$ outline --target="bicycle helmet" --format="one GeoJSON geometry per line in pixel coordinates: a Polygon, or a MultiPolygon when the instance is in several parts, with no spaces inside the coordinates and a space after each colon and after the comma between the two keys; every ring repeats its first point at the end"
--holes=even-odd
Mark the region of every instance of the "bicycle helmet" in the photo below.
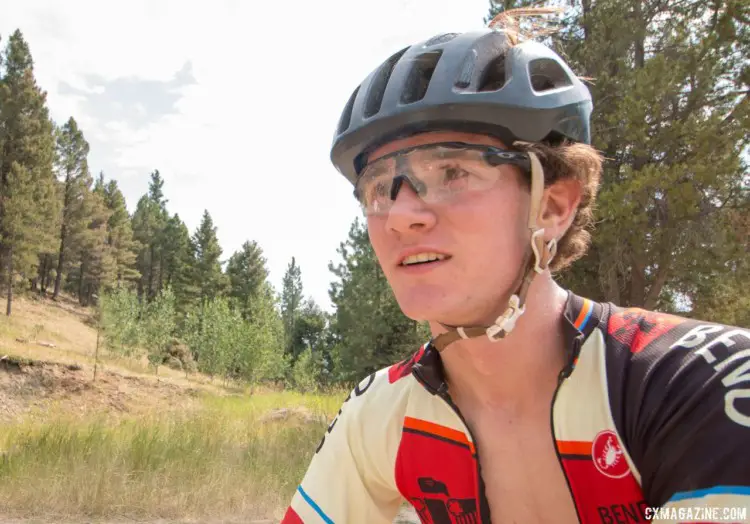
{"type": "Polygon", "coordinates": [[[508,145],[516,141],[556,143],[563,139],[590,144],[590,118],[592,103],[590,92],[559,56],[548,47],[531,40],[512,46],[504,30],[486,29],[474,32],[442,34],[400,50],[382,63],[354,90],[341,115],[335,133],[330,157],[336,168],[353,183],[366,160],[366,154],[381,145],[402,136],[439,129],[462,130],[494,135],[508,145]]]}

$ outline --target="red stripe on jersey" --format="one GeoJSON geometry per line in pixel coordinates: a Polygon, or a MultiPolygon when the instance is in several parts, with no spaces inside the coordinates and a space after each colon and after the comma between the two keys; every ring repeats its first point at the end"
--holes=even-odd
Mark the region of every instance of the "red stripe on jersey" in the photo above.
{"type": "Polygon", "coordinates": [[[423,345],[416,353],[409,358],[391,366],[388,371],[389,383],[393,383],[402,378],[410,375],[414,364],[423,356],[426,345],[423,345]]]}
{"type": "Polygon", "coordinates": [[[285,515],[280,524],[304,524],[303,520],[299,516],[292,507],[289,507],[285,515]]]}

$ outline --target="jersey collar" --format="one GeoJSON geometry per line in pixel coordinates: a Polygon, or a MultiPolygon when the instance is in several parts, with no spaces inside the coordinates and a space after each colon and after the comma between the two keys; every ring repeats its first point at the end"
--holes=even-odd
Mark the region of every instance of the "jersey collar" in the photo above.
{"type": "MultiPolygon", "coordinates": [[[[574,369],[577,362],[578,354],[583,343],[593,331],[602,322],[604,306],[597,302],[577,295],[568,290],[568,296],[564,309],[564,326],[566,341],[566,365],[562,372],[565,376],[569,376],[574,369]]],[[[413,375],[433,394],[442,393],[447,391],[443,367],[439,352],[428,342],[416,356],[412,371],[413,375]]]]}

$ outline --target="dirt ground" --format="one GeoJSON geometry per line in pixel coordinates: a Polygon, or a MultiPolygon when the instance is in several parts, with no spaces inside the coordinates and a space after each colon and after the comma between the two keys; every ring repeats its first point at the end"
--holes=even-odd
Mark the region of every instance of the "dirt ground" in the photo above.
{"type": "Polygon", "coordinates": [[[90,414],[95,412],[116,415],[126,413],[138,413],[166,406],[183,411],[190,408],[202,390],[221,395],[229,391],[199,374],[186,376],[184,372],[161,366],[156,376],[145,360],[141,362],[116,358],[100,347],[95,382],[94,375],[97,334],[91,319],[91,311],[81,307],[68,297],[61,296],[60,300],[21,298],[14,301],[12,317],[0,317],[0,424],[16,422],[31,417],[40,417],[57,409],[70,413],[90,414]]]}
{"type": "Polygon", "coordinates": [[[108,414],[139,413],[167,405],[183,411],[189,409],[202,388],[198,386],[191,387],[175,384],[169,380],[126,374],[121,371],[98,370],[96,382],[93,381],[93,370],[86,366],[0,356],[0,423],[11,423],[49,415],[49,413],[58,409],[82,415],[97,413],[108,414]]]}

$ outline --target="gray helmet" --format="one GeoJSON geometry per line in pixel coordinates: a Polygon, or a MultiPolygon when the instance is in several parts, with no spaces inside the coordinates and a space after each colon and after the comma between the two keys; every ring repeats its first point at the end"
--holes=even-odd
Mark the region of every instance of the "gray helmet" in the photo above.
{"type": "Polygon", "coordinates": [[[368,153],[381,145],[397,138],[432,130],[446,129],[494,135],[509,145],[516,141],[556,143],[564,139],[590,144],[590,116],[593,105],[589,91],[555,52],[540,43],[529,41],[511,46],[504,31],[486,29],[474,32],[442,34],[403,49],[390,57],[376,69],[355,89],[342,113],[333,140],[331,159],[336,168],[354,184],[368,153]]]}

